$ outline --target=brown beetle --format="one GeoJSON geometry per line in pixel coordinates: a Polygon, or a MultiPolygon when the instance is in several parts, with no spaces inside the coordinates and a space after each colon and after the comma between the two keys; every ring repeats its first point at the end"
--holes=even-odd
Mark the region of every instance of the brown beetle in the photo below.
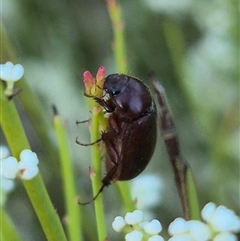
{"type": "Polygon", "coordinates": [[[104,188],[104,187],[109,185],[112,181],[122,181],[132,179],[140,174],[147,166],[153,154],[155,148],[157,133],[157,126],[156,122],[157,116],[155,103],[148,87],[138,78],[122,74],[112,74],[106,77],[103,88],[109,98],[106,100],[102,98],[98,98],[94,97],[95,101],[101,105],[104,110],[110,114],[107,120],[107,130],[102,133],[101,139],[105,144],[107,156],[106,159],[106,168],[107,174],[102,180],[102,186],[97,194],[90,202],[80,203],[81,204],[86,204],[94,201],[104,188]]]}

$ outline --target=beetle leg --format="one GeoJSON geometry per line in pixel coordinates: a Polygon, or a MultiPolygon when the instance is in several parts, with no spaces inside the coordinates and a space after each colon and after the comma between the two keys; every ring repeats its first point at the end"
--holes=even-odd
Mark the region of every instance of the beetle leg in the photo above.
{"type": "Polygon", "coordinates": [[[114,163],[114,166],[108,171],[106,175],[102,180],[103,185],[106,186],[110,185],[111,181],[114,181],[114,176],[115,176],[117,171],[118,165],[117,163],[114,163]]]}
{"type": "Polygon", "coordinates": [[[77,136],[75,142],[80,145],[83,146],[90,146],[95,144],[103,140],[102,139],[102,138],[99,139],[91,143],[81,143],[78,139],[78,138],[77,136]]]}
{"type": "Polygon", "coordinates": [[[113,113],[108,119],[108,129],[107,131],[102,133],[102,140],[105,142],[110,139],[117,135],[119,132],[119,126],[113,113]]]}
{"type": "Polygon", "coordinates": [[[119,153],[120,152],[119,147],[121,147],[121,143],[116,142],[116,141],[115,136],[118,135],[121,130],[115,118],[115,117],[114,113],[108,118],[109,122],[108,131],[102,134],[102,139],[105,144],[108,156],[108,160],[106,162],[107,176],[106,174],[105,178],[101,181],[107,185],[109,184],[111,180],[115,180],[117,179],[116,175],[117,169],[118,171],[119,162],[120,158],[119,153]]]}
{"type": "Polygon", "coordinates": [[[113,112],[115,108],[115,104],[111,101],[109,100],[105,100],[101,98],[95,97],[94,98],[94,99],[98,104],[102,106],[102,109],[103,107],[105,111],[109,113],[113,112]]]}
{"type": "Polygon", "coordinates": [[[103,190],[105,186],[108,186],[104,184],[102,184],[102,185],[98,192],[97,193],[90,201],[86,202],[80,202],[80,200],[78,200],[78,204],[80,205],[84,205],[89,204],[95,200],[96,200],[96,199],[103,190]]]}
{"type": "Polygon", "coordinates": [[[89,119],[82,121],[76,121],[76,125],[84,123],[88,123],[89,121],[89,119]]]}

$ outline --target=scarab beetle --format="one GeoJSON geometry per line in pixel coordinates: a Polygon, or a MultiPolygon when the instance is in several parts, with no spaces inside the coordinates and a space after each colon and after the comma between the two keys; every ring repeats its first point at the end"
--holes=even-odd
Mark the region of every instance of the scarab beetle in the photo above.
{"type": "Polygon", "coordinates": [[[100,104],[105,111],[109,113],[109,116],[107,120],[107,127],[106,131],[102,133],[101,140],[104,142],[106,150],[106,168],[107,174],[102,180],[102,187],[94,198],[89,202],[79,204],[87,204],[96,199],[106,185],[107,186],[113,181],[121,181],[133,179],[141,173],[147,166],[153,154],[155,148],[157,133],[157,118],[155,102],[148,87],[138,78],[122,74],[112,74],[106,77],[103,88],[106,93],[107,99],[101,98],[94,98],[96,102],[100,104]]]}

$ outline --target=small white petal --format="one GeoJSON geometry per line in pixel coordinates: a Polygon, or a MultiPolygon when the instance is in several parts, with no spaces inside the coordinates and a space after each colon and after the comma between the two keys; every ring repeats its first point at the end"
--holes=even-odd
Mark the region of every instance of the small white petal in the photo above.
{"type": "Polygon", "coordinates": [[[168,230],[168,231],[170,235],[174,235],[183,234],[188,231],[187,222],[182,218],[177,218],[169,225],[168,230]]]}
{"type": "Polygon", "coordinates": [[[38,165],[35,164],[35,163],[28,159],[24,159],[22,160],[18,163],[18,167],[19,171],[24,170],[22,169],[30,168],[38,165]]]}
{"type": "Polygon", "coordinates": [[[141,241],[143,237],[143,234],[140,232],[135,230],[131,232],[126,235],[125,238],[126,241],[141,241]]]}
{"type": "Polygon", "coordinates": [[[13,69],[13,64],[10,62],[6,62],[5,64],[1,64],[0,67],[0,78],[3,80],[8,80],[9,76],[9,72],[10,74],[12,67],[13,69]]]}
{"type": "Polygon", "coordinates": [[[210,220],[211,220],[212,217],[216,209],[216,205],[212,202],[211,202],[207,204],[206,204],[202,210],[201,213],[202,219],[207,222],[210,220]]]}
{"type": "Polygon", "coordinates": [[[155,235],[161,232],[162,230],[162,226],[160,222],[157,220],[155,219],[145,225],[144,228],[145,232],[151,235],[155,235]]]}
{"type": "Polygon", "coordinates": [[[155,235],[151,237],[147,240],[150,241],[164,241],[163,237],[159,235],[155,235]]]}
{"type": "Polygon", "coordinates": [[[13,69],[12,72],[12,81],[16,81],[22,78],[23,74],[24,74],[24,70],[22,65],[18,64],[16,64],[13,69]]]}
{"type": "Polygon", "coordinates": [[[10,62],[6,62],[8,63],[2,64],[0,66],[0,78],[5,81],[10,81],[14,82],[18,80],[23,77],[24,72],[24,68],[20,64],[12,65],[14,64],[10,62]]]}
{"type": "Polygon", "coordinates": [[[8,157],[10,154],[9,150],[6,146],[0,145],[0,160],[1,160],[8,157]]]}
{"type": "Polygon", "coordinates": [[[33,167],[29,167],[25,169],[23,169],[20,171],[20,175],[23,180],[30,180],[32,179],[37,175],[39,170],[37,166],[31,166],[33,167]]]}
{"type": "Polygon", "coordinates": [[[183,234],[181,235],[175,235],[168,240],[169,241],[193,241],[193,238],[188,234],[183,234]]]}
{"type": "Polygon", "coordinates": [[[115,218],[112,224],[113,229],[117,232],[121,232],[121,231],[125,226],[126,224],[124,218],[120,216],[119,216],[115,217],[115,218]]]}
{"type": "Polygon", "coordinates": [[[190,236],[196,241],[206,241],[210,240],[211,236],[211,232],[208,226],[204,223],[200,221],[192,220],[188,221],[187,220],[187,224],[189,231],[190,236]]]}
{"type": "Polygon", "coordinates": [[[233,211],[229,209],[224,206],[219,206],[214,213],[214,214],[211,220],[210,219],[210,224],[214,229],[215,231],[224,232],[239,232],[240,230],[240,219],[233,211]]]}
{"type": "Polygon", "coordinates": [[[34,164],[34,165],[38,165],[39,161],[37,156],[36,153],[31,151],[32,150],[27,149],[23,150],[20,154],[20,162],[23,161],[25,162],[25,160],[27,164],[28,160],[34,164]]]}
{"type": "Polygon", "coordinates": [[[7,179],[12,179],[16,178],[18,170],[18,164],[17,159],[11,156],[7,158],[0,161],[1,172],[1,176],[7,179]]]}
{"type": "Polygon", "coordinates": [[[15,182],[12,180],[7,179],[3,177],[0,177],[1,181],[0,183],[1,187],[0,189],[3,191],[8,192],[12,191],[15,185],[15,182]]]}
{"type": "Polygon", "coordinates": [[[237,241],[237,238],[234,234],[226,232],[222,232],[224,233],[220,233],[215,236],[213,240],[214,241],[237,241]]]}
{"type": "Polygon", "coordinates": [[[143,220],[143,212],[140,210],[136,210],[132,212],[128,212],[125,216],[125,220],[127,224],[132,225],[139,223],[143,220]]]}

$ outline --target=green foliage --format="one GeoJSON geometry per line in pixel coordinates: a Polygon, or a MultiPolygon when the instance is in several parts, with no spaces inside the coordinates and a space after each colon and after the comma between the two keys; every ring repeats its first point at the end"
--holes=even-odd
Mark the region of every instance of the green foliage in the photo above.
{"type": "MultiPolygon", "coordinates": [[[[90,115],[83,96],[82,73],[87,69],[94,73],[100,65],[105,66],[108,74],[118,71],[127,72],[148,82],[147,76],[149,72],[154,71],[165,87],[176,125],[183,154],[190,164],[196,184],[201,208],[209,201],[225,205],[239,213],[239,100],[238,40],[236,35],[238,24],[236,1],[181,1],[178,6],[162,6],[155,1],[120,1],[123,25],[125,29],[124,36],[113,33],[111,20],[105,2],[93,0],[53,1],[22,1],[10,0],[3,3],[2,21],[6,29],[8,38],[2,33],[1,63],[8,61],[23,64],[25,71],[25,79],[15,85],[23,91],[14,100],[24,128],[24,134],[17,130],[10,130],[11,145],[18,149],[11,148],[13,155],[19,155],[25,140],[16,137],[26,135],[33,151],[37,152],[40,160],[40,172],[54,208],[62,221],[70,210],[65,203],[66,197],[64,192],[58,144],[52,123],[51,105],[56,104],[62,119],[66,124],[66,133],[71,156],[75,179],[71,186],[73,192],[69,195],[79,194],[84,193],[84,197],[92,197],[88,168],[91,162],[90,149],[76,145],[75,140],[77,136],[85,143],[90,142],[87,127],[82,124],[76,127],[75,121],[88,119],[90,115]],[[117,38],[125,42],[126,46],[119,46],[126,52],[113,54],[112,47],[117,38]],[[119,59],[127,57],[123,64],[119,59]],[[153,8],[150,2],[154,3],[153,8]]],[[[162,202],[154,210],[155,218],[159,218],[165,227],[175,218],[181,215],[180,206],[165,148],[159,137],[155,154],[146,172],[157,174],[163,178],[165,186],[162,195],[162,202]]],[[[24,240],[44,240],[44,235],[26,195],[19,183],[4,207],[16,226],[24,240]],[[29,226],[28,234],[23,231],[29,226]],[[24,209],[28,212],[25,218],[24,209]]],[[[111,230],[111,223],[114,217],[122,213],[119,195],[115,195],[114,187],[104,190],[104,204],[108,237],[115,237],[111,230]]],[[[96,229],[92,207],[90,205],[80,209],[83,216],[78,222],[83,228],[83,235],[88,240],[96,240],[96,229]]],[[[35,196],[35,208],[44,208],[44,199],[35,196]]],[[[10,141],[3,128],[4,135],[1,139],[1,145],[10,141]]],[[[40,176],[36,183],[47,196],[40,176]]],[[[128,198],[124,204],[130,208],[131,204],[128,198]]],[[[28,189],[34,191],[34,186],[28,189]]],[[[124,185],[123,190],[129,190],[124,185]]]]}

